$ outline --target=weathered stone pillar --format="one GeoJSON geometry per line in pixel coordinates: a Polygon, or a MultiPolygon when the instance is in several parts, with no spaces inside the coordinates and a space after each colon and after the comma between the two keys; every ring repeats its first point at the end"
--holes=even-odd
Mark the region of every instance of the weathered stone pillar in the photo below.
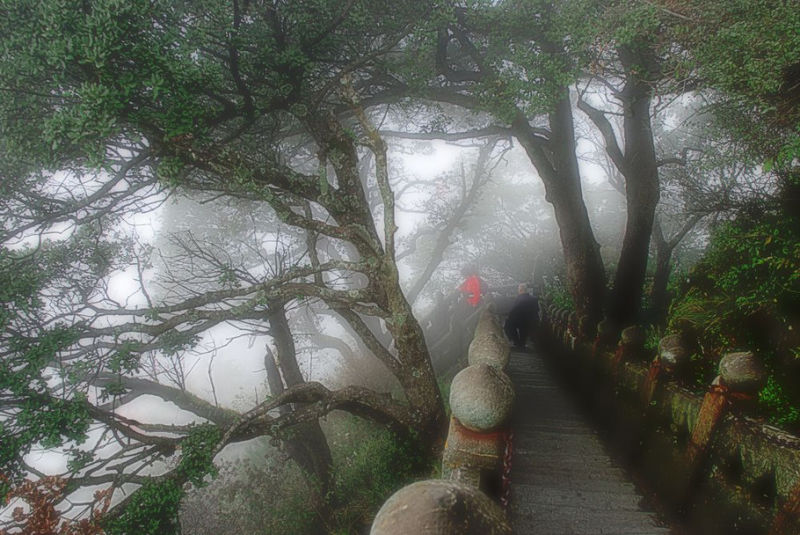
{"type": "Polygon", "coordinates": [[[619,342],[617,347],[612,365],[613,372],[617,374],[622,363],[626,361],[630,361],[644,353],[645,332],[642,327],[634,325],[626,328],[622,331],[619,342]]]}
{"type": "Polygon", "coordinates": [[[495,334],[503,339],[504,333],[495,316],[490,309],[490,307],[486,307],[482,311],[478,319],[473,336],[473,340],[483,337],[488,334],[495,334]]]}
{"type": "Polygon", "coordinates": [[[452,414],[448,436],[443,455],[442,478],[461,481],[479,488],[483,487],[484,478],[497,476],[501,473],[503,456],[507,436],[502,427],[508,419],[513,408],[514,392],[512,382],[505,373],[497,367],[480,362],[459,372],[452,381],[450,399],[452,414]]]}
{"type": "Polygon", "coordinates": [[[658,348],[658,353],[651,363],[649,370],[641,390],[642,394],[642,400],[647,407],[652,400],[657,387],[663,376],[672,376],[688,361],[689,355],[688,351],[684,346],[680,335],[676,334],[672,334],[664,337],[659,341],[658,348]]]}
{"type": "Polygon", "coordinates": [[[705,396],[687,448],[687,463],[692,467],[697,465],[706,453],[713,433],[721,420],[729,409],[737,406],[741,408],[752,403],[757,393],[763,386],[765,379],[765,373],[751,352],[727,353],[720,361],[718,368],[719,374],[713,381],[705,396]]]}
{"type": "Polygon", "coordinates": [[[390,497],[380,509],[372,525],[370,535],[511,535],[511,530],[503,511],[498,505],[476,488],[456,481],[438,480],[429,480],[414,483],[403,488],[390,497]]]}
{"type": "Polygon", "coordinates": [[[371,530],[372,535],[510,535],[511,531],[502,508],[482,491],[488,481],[498,483],[503,472],[506,447],[510,444],[509,435],[504,426],[511,415],[514,398],[513,384],[503,370],[508,362],[510,350],[503,332],[490,308],[484,308],[477,319],[474,337],[467,352],[470,365],[455,376],[451,384],[450,401],[452,415],[442,463],[442,480],[418,482],[401,489],[386,502],[377,514],[371,530]]]}
{"type": "Polygon", "coordinates": [[[468,351],[468,364],[471,366],[479,364],[486,364],[502,370],[508,363],[510,352],[509,344],[504,337],[492,332],[476,338],[471,342],[468,351]]]}
{"type": "Polygon", "coordinates": [[[592,352],[592,358],[597,358],[602,351],[609,348],[613,345],[616,334],[616,329],[611,320],[606,318],[599,322],[597,326],[597,332],[593,343],[592,352]]]}

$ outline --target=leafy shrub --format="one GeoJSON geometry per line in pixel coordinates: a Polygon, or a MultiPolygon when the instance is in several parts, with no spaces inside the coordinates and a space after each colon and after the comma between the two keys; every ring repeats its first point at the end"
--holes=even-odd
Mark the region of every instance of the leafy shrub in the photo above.
{"type": "Polygon", "coordinates": [[[766,412],[772,422],[783,427],[797,427],[800,422],[800,409],[797,405],[793,405],[791,401],[782,388],[779,381],[773,376],[769,376],[766,385],[759,394],[759,404],[762,410],[766,412]]]}
{"type": "Polygon", "coordinates": [[[334,459],[335,482],[334,487],[334,503],[338,505],[335,515],[336,528],[332,533],[343,534],[359,532],[361,527],[369,524],[375,512],[392,493],[413,480],[425,465],[425,461],[414,453],[414,448],[389,432],[357,418],[348,416],[343,419],[343,428],[339,439],[331,445],[334,459]]]}
{"type": "Polygon", "coordinates": [[[707,384],[709,370],[713,370],[723,353],[739,349],[755,351],[769,371],[769,382],[759,396],[761,412],[773,423],[791,427],[800,426],[800,418],[797,408],[800,404],[800,385],[788,378],[800,370],[800,287],[800,230],[796,220],[774,212],[758,216],[748,215],[723,225],[715,231],[705,256],[692,271],[670,311],[670,329],[684,332],[697,341],[693,380],[697,384],[707,384]]]}
{"type": "MultiPolygon", "coordinates": [[[[301,535],[319,532],[319,517],[311,506],[312,485],[299,468],[282,452],[263,444],[247,459],[223,465],[218,478],[207,487],[191,491],[182,504],[181,519],[184,532],[199,535],[222,533],[233,535],[262,535],[272,534],[301,535]]],[[[329,499],[332,509],[330,524],[322,531],[337,534],[359,533],[368,525],[380,506],[393,492],[414,479],[421,471],[430,470],[423,459],[413,453],[414,449],[383,428],[350,415],[337,413],[330,415],[324,425],[333,458],[333,483],[329,499]]]]}
{"type": "Polygon", "coordinates": [[[251,458],[222,464],[218,478],[205,488],[191,490],[183,501],[181,509],[181,522],[184,532],[194,535],[214,535],[220,533],[235,535],[254,535],[278,533],[289,535],[302,535],[312,531],[317,515],[309,506],[310,489],[300,469],[293,462],[287,462],[283,454],[273,450],[264,443],[251,458]]]}
{"type": "Polygon", "coordinates": [[[575,307],[573,299],[568,289],[561,279],[556,277],[546,282],[544,288],[544,300],[550,302],[558,308],[566,308],[574,311],[575,307]]]}

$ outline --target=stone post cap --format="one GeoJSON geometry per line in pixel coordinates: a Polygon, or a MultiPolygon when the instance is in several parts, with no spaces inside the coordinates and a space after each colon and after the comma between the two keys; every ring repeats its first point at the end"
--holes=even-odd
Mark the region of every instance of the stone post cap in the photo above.
{"type": "Polygon", "coordinates": [[[674,368],[680,365],[688,359],[689,355],[681,340],[681,336],[677,334],[671,334],[660,339],[658,346],[658,357],[662,364],[669,368],[674,368]]]}
{"type": "Polygon", "coordinates": [[[613,337],[616,333],[616,327],[613,321],[607,318],[604,318],[597,324],[596,329],[596,335],[599,340],[603,343],[609,344],[614,342],[613,337]]]}
{"type": "Polygon", "coordinates": [[[751,351],[729,353],[723,356],[719,363],[719,371],[721,384],[735,391],[745,393],[754,393],[761,389],[764,385],[766,380],[766,375],[763,368],[757,360],[751,351]]]}
{"type": "Polygon", "coordinates": [[[498,323],[495,315],[487,309],[484,309],[481,313],[475,328],[475,337],[489,333],[497,333],[502,335],[503,333],[502,329],[498,323]]]}
{"type": "Polygon", "coordinates": [[[509,361],[510,349],[505,337],[494,332],[485,332],[478,335],[478,333],[468,347],[468,364],[473,365],[481,363],[500,368],[505,368],[509,361]]]}
{"type": "Polygon", "coordinates": [[[598,335],[602,335],[607,334],[613,331],[613,323],[609,318],[604,318],[599,322],[597,327],[598,331],[598,335]]]}
{"type": "Polygon", "coordinates": [[[370,535],[511,535],[511,530],[501,507],[476,488],[452,480],[427,480],[414,483],[399,490],[388,499],[378,512],[371,528],[370,535]]]}
{"type": "Polygon", "coordinates": [[[513,407],[514,393],[513,385],[509,377],[501,370],[489,365],[481,363],[462,369],[454,378],[451,384],[450,397],[450,404],[453,416],[466,428],[478,432],[489,432],[498,428],[507,420],[511,413],[513,407]]]}
{"type": "Polygon", "coordinates": [[[641,326],[633,325],[622,330],[620,337],[620,344],[627,346],[638,347],[643,346],[646,338],[645,330],[641,326]]]}

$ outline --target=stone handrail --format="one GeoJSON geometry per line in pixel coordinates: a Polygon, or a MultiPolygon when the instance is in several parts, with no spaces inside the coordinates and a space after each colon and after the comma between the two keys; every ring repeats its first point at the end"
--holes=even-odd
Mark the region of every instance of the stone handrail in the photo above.
{"type": "Polygon", "coordinates": [[[497,485],[501,478],[508,435],[505,428],[510,416],[514,397],[514,391],[510,380],[503,370],[508,363],[509,349],[495,315],[486,306],[480,310],[474,336],[467,353],[469,366],[460,371],[452,380],[450,393],[451,419],[442,462],[442,479],[416,482],[399,490],[386,501],[377,514],[372,526],[371,535],[507,535],[511,533],[504,510],[490,495],[497,499],[503,485],[497,485]]]}
{"type": "Polygon", "coordinates": [[[581,338],[578,318],[571,311],[544,304],[542,323],[552,353],[569,379],[576,382],[612,436],[663,502],[677,512],[698,532],[713,534],[739,533],[773,535],[800,533],[800,438],[748,416],[765,376],[750,352],[729,353],[721,359],[716,377],[704,395],[695,394],[681,384],[680,378],[690,356],[677,334],[663,337],[655,355],[646,353],[644,329],[637,327],[625,328],[617,340],[615,330],[602,321],[594,339],[581,338]]]}

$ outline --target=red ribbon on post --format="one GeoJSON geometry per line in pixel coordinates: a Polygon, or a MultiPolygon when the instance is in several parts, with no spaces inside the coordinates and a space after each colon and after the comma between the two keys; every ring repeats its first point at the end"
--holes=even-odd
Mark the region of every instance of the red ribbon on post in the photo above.
{"type": "Polygon", "coordinates": [[[501,490],[500,503],[503,508],[507,509],[510,502],[511,480],[510,474],[512,465],[513,451],[513,431],[509,430],[505,435],[505,448],[503,458],[503,465],[501,479],[501,490]]]}
{"type": "Polygon", "coordinates": [[[712,385],[704,397],[687,449],[687,462],[690,467],[695,467],[698,462],[707,451],[713,433],[729,405],[728,396],[730,392],[728,388],[721,385],[712,385]]]}
{"type": "Polygon", "coordinates": [[[754,399],[753,394],[735,391],[724,385],[718,383],[718,377],[705,395],[686,451],[687,483],[687,492],[691,487],[708,452],[709,446],[714,433],[731,406],[737,403],[754,399]]]}
{"type": "Polygon", "coordinates": [[[664,367],[661,362],[660,358],[657,357],[652,360],[642,387],[642,399],[645,406],[649,406],[653,398],[664,367]]]}

